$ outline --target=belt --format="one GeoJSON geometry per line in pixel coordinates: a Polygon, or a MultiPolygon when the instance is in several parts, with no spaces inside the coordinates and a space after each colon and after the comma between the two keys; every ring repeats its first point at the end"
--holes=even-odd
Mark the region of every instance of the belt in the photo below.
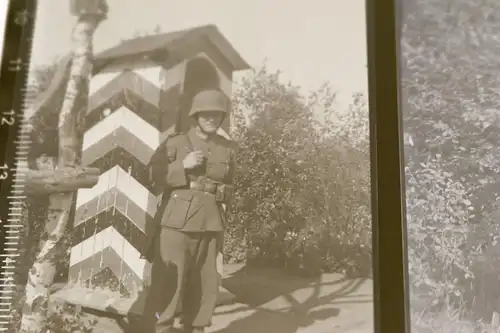
{"type": "Polygon", "coordinates": [[[224,202],[228,201],[232,195],[234,187],[230,185],[225,184],[207,180],[202,181],[191,181],[189,188],[193,190],[201,191],[207,193],[214,194],[217,201],[224,202]]]}
{"type": "Polygon", "coordinates": [[[193,190],[196,190],[209,193],[215,194],[220,187],[224,185],[222,184],[215,183],[209,182],[203,182],[191,181],[190,184],[189,188],[193,190]]]}

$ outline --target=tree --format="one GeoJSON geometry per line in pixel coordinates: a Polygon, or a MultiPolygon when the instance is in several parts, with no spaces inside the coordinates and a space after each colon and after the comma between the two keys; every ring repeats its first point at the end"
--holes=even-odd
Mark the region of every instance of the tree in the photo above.
{"type": "MultiPolygon", "coordinates": [[[[79,17],[73,32],[73,51],[71,57],[67,82],[62,106],[58,113],[58,122],[55,126],[58,130],[58,138],[59,148],[57,156],[57,168],[46,170],[28,171],[27,189],[37,189],[36,194],[49,193],[45,236],[42,240],[32,268],[29,273],[20,331],[24,333],[46,332],[47,326],[47,309],[49,297],[49,288],[53,281],[56,269],[55,256],[65,230],[75,191],[83,185],[69,181],[79,173],[86,172],[79,166],[83,133],[84,118],[88,96],[88,85],[92,67],[91,57],[92,53],[92,37],[99,23],[107,16],[107,6],[105,1],[80,1],[76,0],[71,3],[72,14],[79,17]],[[53,177],[53,184],[46,182],[53,177]],[[32,177],[34,174],[41,177],[32,177]],[[44,185],[39,186],[40,182],[44,185]]],[[[93,185],[97,182],[99,170],[92,170],[95,175],[93,185]]],[[[45,129],[32,126],[32,132],[41,132],[45,129]]]]}
{"type": "Polygon", "coordinates": [[[279,73],[270,73],[265,67],[244,78],[233,96],[234,114],[232,135],[240,147],[237,159],[238,170],[236,180],[238,190],[232,208],[229,237],[225,252],[237,257],[280,265],[298,271],[316,274],[324,270],[369,271],[371,266],[370,239],[369,157],[368,152],[367,110],[361,95],[356,95],[352,107],[342,114],[334,107],[335,95],[327,84],[305,96],[299,87],[281,82],[279,73]],[[248,252],[237,249],[248,248],[248,252]]]}

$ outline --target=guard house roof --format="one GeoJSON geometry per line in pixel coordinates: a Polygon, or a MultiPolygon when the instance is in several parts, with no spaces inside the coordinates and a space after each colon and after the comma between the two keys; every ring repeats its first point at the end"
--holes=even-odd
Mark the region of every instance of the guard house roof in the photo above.
{"type": "Polygon", "coordinates": [[[223,36],[215,25],[206,25],[178,31],[154,35],[140,37],[125,41],[118,45],[102,52],[96,55],[94,59],[94,65],[97,72],[109,63],[124,57],[132,57],[139,54],[146,54],[164,50],[168,52],[182,44],[176,42],[194,40],[204,36],[209,39],[229,62],[232,67],[233,71],[245,70],[251,68],[248,64],[233,47],[229,41],[223,36]]]}
{"type": "MultiPolygon", "coordinates": [[[[201,38],[206,37],[227,61],[233,71],[250,69],[251,68],[214,25],[206,25],[178,31],[136,38],[128,40],[94,56],[94,74],[99,72],[110,64],[125,58],[153,54],[157,51],[167,55],[175,53],[181,56],[189,53],[190,44],[194,44],[201,38]]],[[[25,114],[33,126],[35,136],[43,133],[43,137],[39,137],[40,144],[36,144],[34,139],[32,146],[42,147],[44,142],[53,142],[44,138],[51,138],[57,135],[58,112],[62,104],[62,96],[67,83],[72,56],[69,52],[61,61],[49,87],[37,97],[32,106],[25,114]]]]}

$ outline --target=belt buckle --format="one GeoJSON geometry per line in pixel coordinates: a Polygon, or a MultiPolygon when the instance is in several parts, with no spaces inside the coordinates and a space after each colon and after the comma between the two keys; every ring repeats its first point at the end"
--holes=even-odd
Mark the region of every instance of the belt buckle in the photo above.
{"type": "Polygon", "coordinates": [[[204,188],[203,184],[198,183],[193,181],[191,181],[190,184],[190,189],[195,190],[199,190],[203,191],[204,189],[204,188]]]}
{"type": "Polygon", "coordinates": [[[211,183],[207,183],[209,182],[205,183],[204,188],[205,186],[205,191],[209,193],[216,193],[217,191],[217,184],[211,183]]]}

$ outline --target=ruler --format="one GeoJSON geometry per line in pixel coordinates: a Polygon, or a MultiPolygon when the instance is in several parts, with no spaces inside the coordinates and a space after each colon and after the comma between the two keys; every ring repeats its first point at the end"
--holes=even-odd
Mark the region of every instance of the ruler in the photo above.
{"type": "Polygon", "coordinates": [[[24,119],[24,112],[29,102],[29,96],[33,96],[27,90],[27,79],[30,65],[31,51],[31,44],[34,27],[36,7],[36,0],[10,0],[8,4],[4,23],[5,31],[1,37],[3,41],[0,78],[0,234],[2,238],[2,246],[0,250],[0,332],[7,331],[12,318],[13,295],[16,289],[15,272],[17,266],[21,260],[19,244],[25,227],[22,222],[23,206],[26,198],[23,193],[25,170],[30,139],[26,133],[27,125],[24,119]]]}

